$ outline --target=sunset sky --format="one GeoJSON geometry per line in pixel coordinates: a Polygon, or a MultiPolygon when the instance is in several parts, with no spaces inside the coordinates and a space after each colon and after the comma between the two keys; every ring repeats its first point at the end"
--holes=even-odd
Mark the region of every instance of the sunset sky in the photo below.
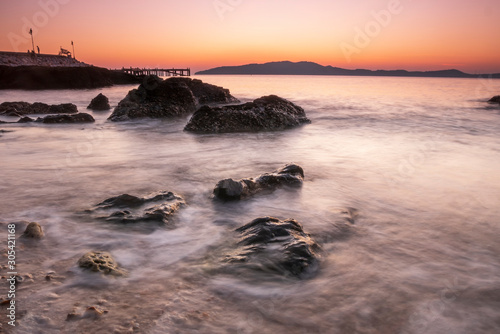
{"type": "Polygon", "coordinates": [[[471,73],[500,73],[500,1],[496,0],[239,0],[152,0],[148,1],[128,0],[30,0],[10,1],[2,0],[0,4],[1,15],[0,26],[0,50],[25,52],[32,47],[28,29],[33,28],[35,45],[40,47],[42,53],[57,53],[60,46],[71,51],[71,41],[74,40],[76,58],[87,63],[110,68],[134,66],[147,67],[187,67],[198,70],[219,66],[287,60],[292,61],[310,61],[345,68],[432,70],[455,68],[471,73]]]}

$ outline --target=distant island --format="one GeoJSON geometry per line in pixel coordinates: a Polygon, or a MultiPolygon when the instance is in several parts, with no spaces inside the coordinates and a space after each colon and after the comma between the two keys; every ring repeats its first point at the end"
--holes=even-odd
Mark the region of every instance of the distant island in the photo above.
{"type": "Polygon", "coordinates": [[[473,75],[454,69],[434,71],[417,71],[395,70],[378,70],[374,71],[365,69],[358,69],[352,70],[329,66],[325,66],[312,62],[298,62],[283,61],[279,62],[270,62],[262,64],[250,64],[238,66],[225,66],[197,72],[196,75],[332,75],[355,76],[386,76],[409,77],[433,77],[456,78],[474,78],[483,77],[500,78],[500,73],[490,74],[481,74],[473,75]]]}

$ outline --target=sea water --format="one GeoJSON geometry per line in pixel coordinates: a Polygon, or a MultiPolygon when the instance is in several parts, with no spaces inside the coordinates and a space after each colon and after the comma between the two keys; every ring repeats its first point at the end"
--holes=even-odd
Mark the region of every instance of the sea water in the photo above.
{"type": "MultiPolygon", "coordinates": [[[[10,328],[4,315],[0,322],[15,333],[322,333],[494,333],[500,331],[500,106],[485,102],[500,91],[500,80],[478,79],[306,76],[199,76],[201,80],[230,89],[232,94],[243,102],[274,93],[303,107],[313,123],[286,131],[225,134],[193,134],[182,131],[190,116],[163,120],[146,119],[119,123],[106,121],[111,112],[85,110],[90,100],[102,91],[114,108],[133,86],[117,86],[95,90],[0,91],[0,102],[17,101],[76,104],[80,112],[90,112],[97,121],[92,124],[0,124],[0,156],[0,233],[2,249],[7,250],[7,222],[36,221],[42,225],[46,236],[41,241],[17,241],[17,268],[22,280],[16,287],[17,326],[10,328]],[[314,276],[303,280],[266,276],[250,271],[235,275],[217,270],[238,239],[234,230],[257,217],[295,218],[322,246],[320,271],[314,276]],[[110,197],[126,193],[141,196],[166,189],[183,196],[188,204],[178,212],[173,227],[122,226],[89,219],[84,210],[110,197]],[[299,164],[305,170],[305,181],[301,189],[281,189],[236,203],[216,203],[211,197],[214,186],[220,179],[254,177],[292,162],[299,164]],[[129,275],[118,279],[80,270],[76,263],[85,252],[98,250],[110,252],[129,275]],[[71,321],[70,313],[82,314],[92,305],[104,313],[71,321]],[[345,212],[356,212],[355,217],[346,224],[345,212]],[[344,227],[349,233],[338,233],[344,227]]],[[[3,252],[2,274],[6,276],[7,252],[3,252]]],[[[15,234],[19,237],[25,224],[19,223],[15,234]]]]}

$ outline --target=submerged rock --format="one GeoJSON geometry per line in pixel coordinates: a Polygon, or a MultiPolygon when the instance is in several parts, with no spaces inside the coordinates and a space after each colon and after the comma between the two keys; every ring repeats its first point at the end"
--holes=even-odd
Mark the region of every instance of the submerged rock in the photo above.
{"type": "Polygon", "coordinates": [[[18,123],[25,123],[34,122],[34,119],[31,118],[27,116],[23,116],[25,117],[21,117],[17,122],[18,123]]]}
{"type": "Polygon", "coordinates": [[[36,122],[48,124],[67,123],[89,123],[96,122],[92,115],[85,113],[78,113],[73,115],[64,114],[58,115],[49,115],[42,118],[42,117],[37,118],[36,122]]]}
{"type": "Polygon", "coordinates": [[[496,103],[500,103],[500,95],[498,95],[493,97],[487,102],[496,103]]]}
{"type": "Polygon", "coordinates": [[[309,277],[315,274],[319,267],[320,247],[311,237],[308,233],[304,232],[302,225],[293,219],[280,220],[272,217],[265,217],[256,219],[249,223],[235,230],[240,233],[241,237],[238,243],[238,249],[225,260],[230,263],[243,263],[245,267],[249,267],[253,269],[272,272],[285,276],[303,278],[309,277]]]}
{"type": "Polygon", "coordinates": [[[116,261],[112,257],[110,253],[104,252],[89,252],[82,256],[78,261],[78,265],[82,268],[88,269],[94,272],[100,272],[106,274],[117,276],[121,276],[126,274],[126,270],[120,269],[116,261]]]}
{"type": "Polygon", "coordinates": [[[26,228],[22,236],[26,238],[41,239],[44,235],[44,233],[42,228],[40,224],[35,222],[30,222],[26,228]]]}
{"type": "Polygon", "coordinates": [[[101,210],[106,210],[110,213],[106,216],[99,216],[97,218],[113,222],[122,223],[155,222],[165,225],[169,224],[172,217],[185,203],[184,199],[180,196],[172,192],[159,192],[141,198],[132,195],[126,194],[110,198],[98,204],[90,211],[101,210]],[[157,203],[154,205],[148,206],[149,203],[157,203]],[[115,210],[127,208],[131,210],[115,210]]]}
{"type": "Polygon", "coordinates": [[[67,103],[56,105],[49,105],[44,103],[38,102],[33,103],[33,104],[25,102],[5,102],[0,105],[0,114],[5,115],[13,114],[14,113],[19,115],[38,114],[74,114],[78,112],[76,105],[71,103],[67,103]]]}
{"type": "Polygon", "coordinates": [[[200,80],[176,77],[163,80],[156,76],[146,76],[142,84],[136,89],[131,90],[123,100],[122,99],[109,118],[112,121],[123,121],[132,119],[148,117],[151,118],[165,118],[179,116],[194,112],[198,103],[227,103],[237,101],[234,97],[232,97],[227,89],[204,83],[200,80]]]}
{"type": "Polygon", "coordinates": [[[100,93],[94,98],[93,98],[89,105],[88,104],[87,109],[97,110],[101,111],[102,110],[107,110],[111,109],[108,98],[104,95],[100,93]]]}
{"type": "Polygon", "coordinates": [[[189,121],[184,130],[199,133],[213,133],[246,132],[280,130],[299,126],[310,122],[302,108],[289,101],[274,95],[262,97],[251,102],[239,105],[233,105],[218,107],[203,106],[196,111],[189,121]]]}
{"type": "Polygon", "coordinates": [[[283,167],[270,173],[263,174],[254,179],[255,178],[248,178],[239,180],[227,179],[219,181],[213,191],[215,197],[222,200],[237,200],[245,198],[264,190],[269,190],[271,191],[281,186],[287,185],[285,186],[299,187],[303,184],[304,174],[303,170],[299,165],[293,164],[288,164],[283,167]]]}

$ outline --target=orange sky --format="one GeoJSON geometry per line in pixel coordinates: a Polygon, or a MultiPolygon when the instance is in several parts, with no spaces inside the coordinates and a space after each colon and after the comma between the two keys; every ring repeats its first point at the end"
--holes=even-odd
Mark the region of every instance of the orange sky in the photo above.
{"type": "Polygon", "coordinates": [[[430,70],[455,68],[471,73],[500,73],[500,0],[244,0],[119,0],[28,0],[10,1],[2,0],[0,4],[0,51],[25,51],[32,48],[28,30],[33,27],[35,46],[39,45],[42,53],[57,53],[60,46],[71,50],[71,40],[75,42],[76,59],[99,66],[110,67],[134,66],[149,67],[190,67],[196,71],[218,66],[286,60],[295,61],[309,61],[346,68],[430,70]]]}

